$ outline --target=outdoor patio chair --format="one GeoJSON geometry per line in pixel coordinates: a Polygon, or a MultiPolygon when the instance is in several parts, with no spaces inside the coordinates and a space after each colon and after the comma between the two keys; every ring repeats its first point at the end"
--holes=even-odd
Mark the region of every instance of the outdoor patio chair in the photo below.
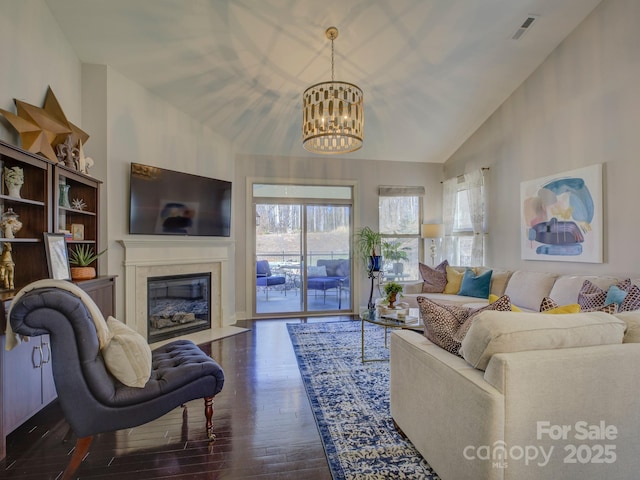
{"type": "Polygon", "coordinates": [[[256,285],[259,287],[264,287],[267,301],[268,299],[269,287],[279,285],[283,285],[285,296],[287,291],[286,284],[286,276],[273,275],[270,266],[269,261],[265,260],[261,260],[256,262],[256,285]]]}

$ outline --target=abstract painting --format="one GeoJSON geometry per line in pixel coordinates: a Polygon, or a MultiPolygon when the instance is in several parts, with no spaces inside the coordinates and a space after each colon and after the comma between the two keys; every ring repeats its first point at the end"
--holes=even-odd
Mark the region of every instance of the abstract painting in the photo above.
{"type": "Polygon", "coordinates": [[[603,259],[602,176],[602,163],[529,181],[521,182],[521,257],[526,260],[539,260],[602,263],[603,259]]]}

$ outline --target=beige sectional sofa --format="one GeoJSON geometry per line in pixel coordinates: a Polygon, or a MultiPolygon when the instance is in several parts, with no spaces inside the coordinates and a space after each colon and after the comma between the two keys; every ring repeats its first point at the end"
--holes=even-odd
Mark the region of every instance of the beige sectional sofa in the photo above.
{"type": "MultiPolygon", "coordinates": [[[[640,477],[640,311],[611,315],[599,312],[564,315],[486,311],[476,317],[462,344],[462,357],[449,353],[414,331],[394,331],[391,337],[391,413],[394,420],[443,480],[629,479],[640,477]]],[[[559,275],[538,272],[517,271],[508,273],[504,288],[496,281],[491,293],[509,295],[513,303],[527,310],[538,310],[542,297],[549,296],[561,304],[575,303],[585,278],[604,289],[621,279],[606,276],[559,275]]],[[[439,294],[416,294],[406,293],[403,301],[413,302],[418,295],[449,303],[482,304],[482,300],[439,294]]],[[[633,283],[640,286],[640,279],[633,279],[633,283]]]]}
{"type": "MultiPolygon", "coordinates": [[[[509,296],[512,303],[524,310],[537,312],[544,297],[550,297],[559,304],[563,305],[577,302],[578,294],[585,280],[589,280],[598,287],[606,289],[607,287],[625,279],[620,277],[608,276],[560,274],[519,270],[513,271],[493,269],[490,289],[492,294],[499,296],[505,294],[509,296]]],[[[424,296],[439,303],[476,306],[487,305],[487,299],[440,293],[421,293],[422,282],[404,285],[402,301],[408,304],[412,308],[417,308],[417,296],[424,296]]],[[[476,267],[477,273],[481,273],[491,268],[485,267],[476,267]]],[[[640,278],[631,278],[633,284],[640,285],[640,278]]],[[[466,267],[451,267],[459,271],[464,271],[466,267]]]]}

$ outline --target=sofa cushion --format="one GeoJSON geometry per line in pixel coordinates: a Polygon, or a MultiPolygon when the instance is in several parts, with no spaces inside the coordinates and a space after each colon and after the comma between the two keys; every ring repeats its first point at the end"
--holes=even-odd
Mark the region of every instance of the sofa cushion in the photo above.
{"type": "Polygon", "coordinates": [[[499,271],[494,269],[492,272],[490,289],[490,293],[494,295],[499,298],[505,294],[505,291],[508,284],[509,280],[513,273],[512,271],[499,271]]]}
{"type": "Polygon", "coordinates": [[[556,280],[548,296],[557,302],[562,305],[567,304],[578,303],[578,295],[585,281],[585,279],[602,288],[606,289],[611,285],[617,283],[620,279],[610,276],[582,275],[560,275],[556,280]]]}
{"type": "Polygon", "coordinates": [[[537,312],[543,297],[550,296],[550,292],[558,275],[546,272],[534,272],[519,270],[513,273],[505,290],[505,294],[509,296],[512,303],[522,308],[537,312]]]}
{"type": "MultiPolygon", "coordinates": [[[[597,310],[605,306],[608,288],[604,289],[600,287],[590,280],[585,280],[581,289],[578,295],[578,301],[583,311],[590,311],[597,310]]],[[[631,287],[631,280],[627,279],[617,283],[616,286],[620,289],[626,291],[631,287]]]]}
{"type": "Polygon", "coordinates": [[[512,306],[508,296],[505,295],[487,305],[470,311],[466,320],[455,333],[453,337],[454,341],[460,343],[462,342],[473,322],[479,314],[485,311],[504,311],[506,312],[511,311],[512,306]]]}
{"type": "Polygon", "coordinates": [[[441,293],[444,291],[447,281],[446,269],[448,262],[446,259],[434,268],[432,268],[422,263],[419,263],[419,271],[423,280],[422,289],[422,293],[441,293]]]}
{"type": "Polygon", "coordinates": [[[463,276],[465,270],[461,271],[454,268],[449,265],[446,266],[447,282],[443,293],[448,294],[456,294],[459,292],[463,276]]]}
{"type": "Polygon", "coordinates": [[[622,343],[626,323],[612,315],[598,312],[567,314],[560,317],[547,315],[542,313],[486,311],[479,314],[472,324],[462,343],[460,351],[464,359],[477,369],[484,370],[493,354],[535,350],[541,350],[622,343]]]}
{"type": "Polygon", "coordinates": [[[635,311],[631,311],[621,312],[614,314],[615,317],[622,320],[626,323],[626,330],[623,341],[625,343],[640,343],[640,310],[635,311]]]}
{"type": "Polygon", "coordinates": [[[492,270],[488,270],[480,274],[476,275],[472,269],[469,268],[464,272],[458,295],[476,297],[485,299],[489,297],[492,270]]]}
{"type": "Polygon", "coordinates": [[[458,354],[460,343],[453,340],[453,336],[468,317],[470,309],[457,305],[441,305],[434,302],[423,296],[418,296],[417,300],[419,307],[419,312],[422,322],[425,326],[424,334],[430,341],[451,353],[458,354]]]}

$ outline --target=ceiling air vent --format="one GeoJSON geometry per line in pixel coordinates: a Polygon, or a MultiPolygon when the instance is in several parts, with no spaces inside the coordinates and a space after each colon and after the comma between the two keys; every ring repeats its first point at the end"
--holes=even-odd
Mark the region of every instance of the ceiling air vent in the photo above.
{"type": "Polygon", "coordinates": [[[511,38],[515,40],[519,39],[529,30],[530,30],[533,24],[537,19],[539,15],[528,15],[527,17],[511,38]]]}

